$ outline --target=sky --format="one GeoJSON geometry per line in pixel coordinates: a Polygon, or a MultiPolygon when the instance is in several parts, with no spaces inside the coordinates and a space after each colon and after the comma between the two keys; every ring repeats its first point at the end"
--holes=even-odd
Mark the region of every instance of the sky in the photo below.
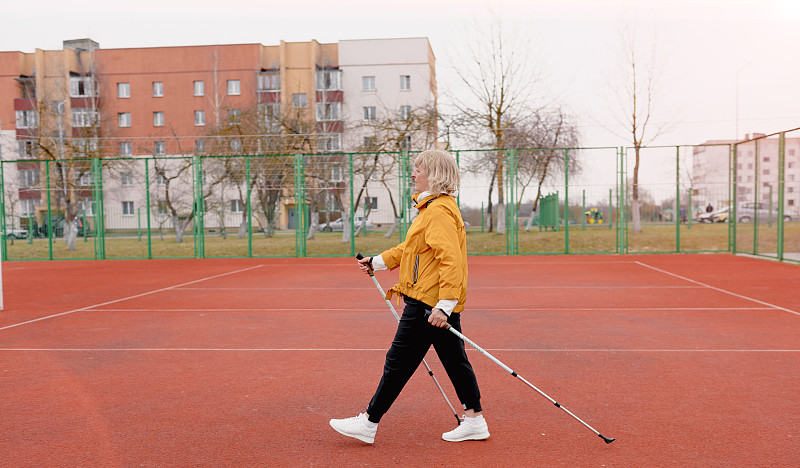
{"type": "Polygon", "coordinates": [[[278,44],[280,40],[334,42],[345,39],[401,37],[429,37],[436,59],[440,93],[460,94],[454,69],[463,65],[467,44],[474,39],[474,30],[492,16],[500,20],[505,33],[514,37],[526,59],[542,73],[536,84],[541,98],[560,104],[576,118],[584,146],[622,146],[630,143],[615,88],[624,72],[620,30],[634,30],[641,49],[656,51],[659,85],[652,120],[652,145],[698,144],[707,140],[730,139],[752,132],[768,133],[800,127],[800,59],[796,59],[800,38],[800,2],[793,0],[407,0],[400,2],[349,0],[294,0],[286,2],[255,0],[140,0],[134,3],[99,0],[39,0],[35,9],[17,1],[3,7],[3,27],[0,31],[0,50],[31,52],[36,48],[48,50],[61,49],[63,40],[90,37],[104,48],[119,48],[244,43],[278,44]]]}

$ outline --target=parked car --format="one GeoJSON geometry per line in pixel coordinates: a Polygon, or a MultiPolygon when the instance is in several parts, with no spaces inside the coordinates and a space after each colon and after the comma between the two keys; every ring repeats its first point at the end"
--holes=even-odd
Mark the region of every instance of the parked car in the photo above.
{"type": "Polygon", "coordinates": [[[5,234],[6,238],[11,239],[23,239],[28,237],[28,229],[19,229],[5,228],[5,234]]]}
{"type": "MultiPolygon", "coordinates": [[[[778,209],[773,207],[770,214],[769,204],[763,203],[747,202],[747,203],[738,204],[736,216],[739,223],[745,223],[752,222],[756,217],[756,212],[760,222],[766,222],[770,220],[777,221],[778,217],[778,209]]],[[[784,212],[783,217],[784,221],[793,221],[797,219],[796,216],[788,212],[784,212]]]]}
{"type": "MultiPolygon", "coordinates": [[[[339,219],[323,224],[321,229],[323,232],[342,231],[343,229],[343,221],[341,217],[339,219]]],[[[362,224],[363,220],[363,216],[354,216],[354,225],[356,229],[362,224]]],[[[366,228],[370,229],[374,227],[373,223],[367,217],[366,222],[366,228]]]]}
{"type": "Polygon", "coordinates": [[[709,212],[705,212],[701,214],[697,217],[698,222],[704,223],[727,222],[729,214],[729,208],[725,207],[720,209],[709,212]]]}

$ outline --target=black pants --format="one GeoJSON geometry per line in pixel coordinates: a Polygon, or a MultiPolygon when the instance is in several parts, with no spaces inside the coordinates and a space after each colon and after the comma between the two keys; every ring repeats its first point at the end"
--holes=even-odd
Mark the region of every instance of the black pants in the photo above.
{"type": "MultiPolygon", "coordinates": [[[[479,389],[475,375],[466,355],[464,342],[448,330],[430,325],[425,317],[425,312],[431,307],[421,302],[406,296],[405,301],[406,305],[399,323],[395,337],[386,355],[383,375],[376,391],[370,402],[367,411],[370,421],[377,423],[388,410],[424,358],[432,344],[455,389],[459,399],[466,409],[481,411],[479,389]]],[[[447,321],[452,327],[460,332],[460,313],[452,313],[447,321]]]]}

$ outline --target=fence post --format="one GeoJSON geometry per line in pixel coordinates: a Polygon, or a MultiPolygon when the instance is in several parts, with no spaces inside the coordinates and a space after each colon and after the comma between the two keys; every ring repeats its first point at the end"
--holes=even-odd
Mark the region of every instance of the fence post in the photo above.
{"type": "MultiPolygon", "coordinates": [[[[675,237],[675,248],[676,252],[680,252],[681,249],[680,244],[680,225],[682,222],[681,210],[680,171],[680,149],[679,145],[676,149],[676,196],[675,237]]],[[[685,210],[687,219],[690,215],[689,211],[690,207],[686,207],[685,210]]]]}
{"type": "Polygon", "coordinates": [[[728,215],[729,233],[729,244],[732,255],[736,255],[737,251],[737,218],[738,182],[737,156],[738,144],[734,143],[729,146],[729,160],[730,168],[729,172],[730,176],[729,183],[729,211],[728,215]]]}
{"type": "Polygon", "coordinates": [[[565,149],[564,152],[565,181],[564,214],[565,229],[564,244],[564,253],[569,254],[569,224],[570,224],[569,207],[569,149],[565,149]]]}
{"type": "MultiPolygon", "coordinates": [[[[0,235],[0,247],[2,251],[0,254],[0,261],[7,261],[6,237],[5,232],[6,223],[5,208],[5,201],[4,166],[5,166],[4,161],[0,160],[0,228],[4,229],[0,235]]],[[[2,284],[0,284],[0,310],[2,310],[2,284]]],[[[29,221],[28,231],[31,232],[32,228],[32,225],[29,221]]]]}
{"type": "Polygon", "coordinates": [[[194,235],[195,258],[204,258],[205,249],[204,248],[204,196],[202,178],[202,159],[197,155],[193,155],[193,167],[195,179],[194,184],[194,206],[195,212],[194,235]]]}
{"type": "Polygon", "coordinates": [[[47,201],[47,232],[49,247],[49,260],[53,260],[53,235],[51,195],[50,165],[49,160],[45,162],[46,175],[47,201]]]}
{"type": "MultiPolygon", "coordinates": [[[[779,137],[778,184],[778,203],[777,236],[777,248],[778,260],[782,262],[784,258],[784,226],[785,222],[784,218],[785,176],[785,132],[782,132],[779,137]]],[[[770,196],[770,204],[772,199],[770,196]]]]}
{"type": "MultiPolygon", "coordinates": [[[[246,203],[247,215],[247,234],[248,254],[248,258],[253,258],[252,217],[252,195],[251,193],[252,189],[250,173],[251,171],[251,159],[248,154],[245,161],[246,188],[245,192],[247,197],[246,203]]],[[[242,200],[243,204],[244,200],[242,200]]]]}
{"type": "Polygon", "coordinates": [[[145,193],[147,207],[146,211],[147,233],[147,251],[148,253],[147,258],[152,260],[152,241],[151,218],[151,208],[150,189],[149,166],[149,159],[145,159],[145,183],[146,195],[145,193]]]}
{"type": "MultiPolygon", "coordinates": [[[[306,240],[305,217],[305,211],[304,156],[301,152],[294,155],[294,182],[295,204],[295,230],[296,252],[296,257],[306,257],[306,240]]],[[[343,229],[347,228],[343,226],[343,229]]]]}
{"type": "Polygon", "coordinates": [[[93,196],[95,223],[95,259],[106,259],[105,248],[105,230],[104,207],[102,163],[96,158],[92,160],[92,171],[94,195],[93,196]]]}
{"type": "Polygon", "coordinates": [[[760,185],[760,167],[759,160],[760,158],[758,148],[759,150],[759,140],[753,140],[755,161],[754,160],[755,176],[754,196],[753,203],[754,201],[753,220],[752,218],[753,226],[753,255],[758,255],[759,219],[758,201],[760,193],[759,189],[760,185]]]}

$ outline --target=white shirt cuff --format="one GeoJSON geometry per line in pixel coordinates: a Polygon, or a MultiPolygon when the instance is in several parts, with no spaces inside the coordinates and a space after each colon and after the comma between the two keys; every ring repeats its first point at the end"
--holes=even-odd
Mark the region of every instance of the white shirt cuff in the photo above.
{"type": "Polygon", "coordinates": [[[441,309],[445,314],[449,317],[456,306],[458,302],[457,300],[439,300],[436,305],[435,308],[441,309]]]}
{"type": "Polygon", "coordinates": [[[379,271],[386,270],[388,269],[381,255],[377,255],[372,257],[372,267],[374,271],[379,271]]]}

